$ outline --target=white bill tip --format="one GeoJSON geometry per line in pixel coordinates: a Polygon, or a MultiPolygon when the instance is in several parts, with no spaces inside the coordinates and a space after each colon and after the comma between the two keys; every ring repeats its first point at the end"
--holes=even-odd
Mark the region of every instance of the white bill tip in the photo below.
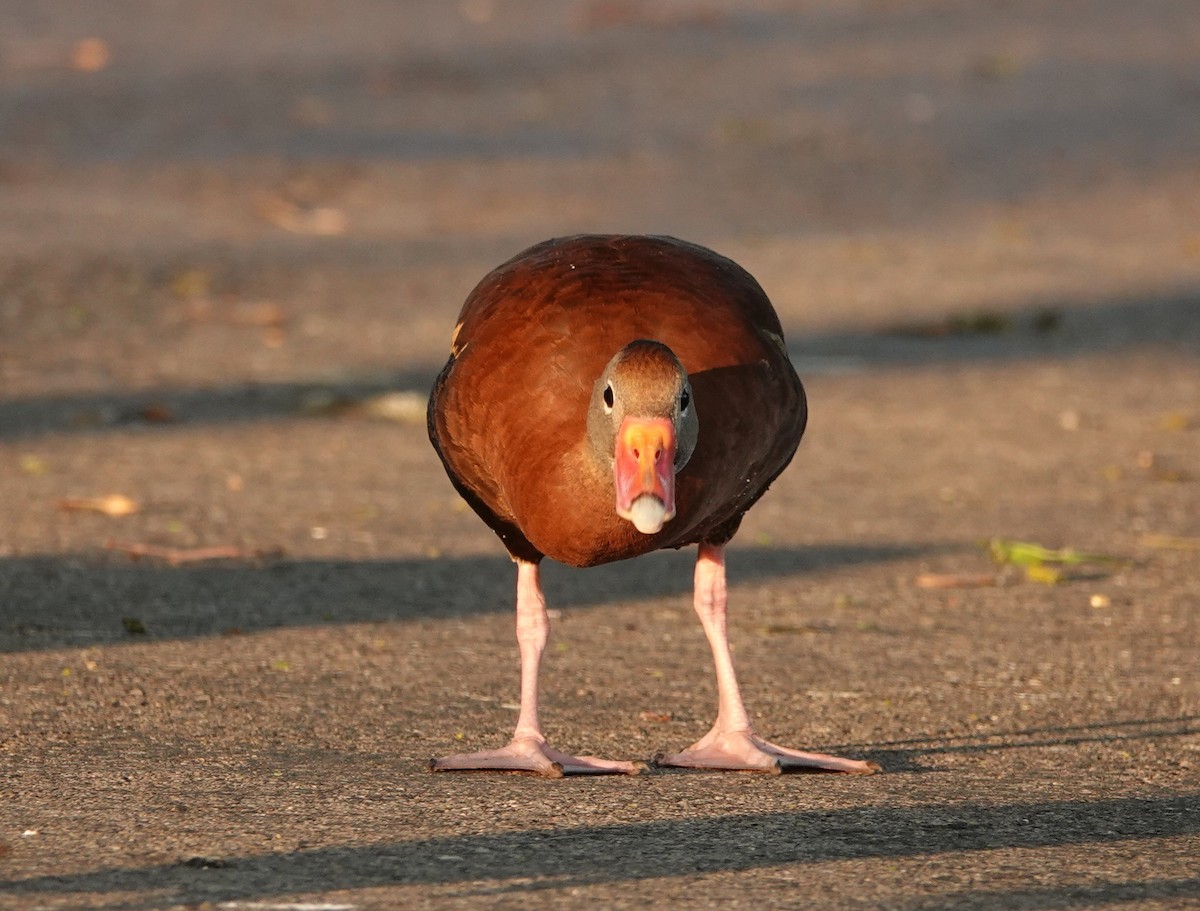
{"type": "Polygon", "coordinates": [[[649,535],[659,532],[668,518],[665,506],[658,497],[648,494],[643,494],[634,501],[627,517],[641,533],[649,535]]]}

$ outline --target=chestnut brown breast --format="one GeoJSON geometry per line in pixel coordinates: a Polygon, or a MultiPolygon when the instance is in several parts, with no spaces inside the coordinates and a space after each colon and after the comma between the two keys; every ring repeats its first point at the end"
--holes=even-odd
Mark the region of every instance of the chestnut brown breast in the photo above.
{"type": "Polygon", "coordinates": [[[436,382],[429,406],[429,435],[457,489],[517,558],[536,561],[544,555],[574,566],[594,565],[697,542],[722,543],[734,534],[742,516],[791,460],[807,422],[804,392],[785,352],[780,323],[764,292],[746,270],[710,250],[671,238],[617,235],[559,238],[532,247],[490,272],[468,297],[455,330],[451,356],[436,382]],[[586,423],[592,387],[613,354],[635,339],[654,339],[670,347],[690,377],[700,430],[694,454],[676,478],[676,516],[654,535],[644,535],[615,513],[612,473],[587,456],[586,423]]]}

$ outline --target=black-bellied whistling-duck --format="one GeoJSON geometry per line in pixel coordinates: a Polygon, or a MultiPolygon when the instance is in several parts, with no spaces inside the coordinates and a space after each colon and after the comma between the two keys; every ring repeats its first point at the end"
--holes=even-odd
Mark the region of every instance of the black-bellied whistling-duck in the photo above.
{"type": "Polygon", "coordinates": [[[643,764],[567,755],[546,744],[538,718],[538,665],[548,637],[548,620],[538,572],[543,556],[580,568],[632,557],[656,550],[698,544],[693,603],[713,651],[718,689],[718,713],[711,732],[679,754],[655,757],[658,765],[767,771],[801,767],[868,774],[874,763],[784,749],[754,734],[736,682],[727,636],[724,549],[747,511],[791,460],[808,416],[803,388],[788,358],[778,317],[755,279],[732,261],[701,247],[666,237],[580,236],[540,243],[495,269],[470,293],[453,334],[450,359],[436,381],[427,413],[430,436],[456,489],[505,544],[517,565],[517,636],[521,660],[520,712],[511,742],[500,749],[446,757],[430,763],[433,770],[520,769],[549,776],[637,772],[643,764]]]}

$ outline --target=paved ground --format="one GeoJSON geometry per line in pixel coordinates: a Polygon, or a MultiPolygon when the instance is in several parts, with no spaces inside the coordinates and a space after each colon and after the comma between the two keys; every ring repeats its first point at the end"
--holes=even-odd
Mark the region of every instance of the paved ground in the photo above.
{"type": "MultiPolygon", "coordinates": [[[[1200,23],[1192,0],[752,2],[174,3],[0,4],[0,908],[491,908],[495,907],[1178,908],[1200,905],[1200,23]],[[730,554],[735,651],[757,726],[775,740],[876,758],[887,772],[870,778],[653,773],[630,779],[564,780],[426,774],[428,756],[500,743],[513,720],[512,570],[495,539],[457,500],[411,412],[444,357],[458,304],[486,269],[537,239],[582,230],[664,231],[709,244],[746,264],[777,303],[812,401],[810,433],[795,463],[748,519],[730,554]],[[1123,557],[1073,566],[1056,586],[993,565],[980,544],[994,536],[1123,557]],[[141,507],[125,517],[59,508],[64,499],[119,494],[141,507]],[[921,588],[926,574],[997,575],[996,587],[921,588]],[[202,546],[232,558],[170,565],[202,546]],[[136,560],[130,546],[165,548],[136,560]]],[[[546,586],[558,615],[544,682],[546,726],[560,746],[634,759],[687,744],[706,729],[715,701],[706,648],[689,608],[690,555],[681,552],[581,573],[550,566],[546,586]]]]}

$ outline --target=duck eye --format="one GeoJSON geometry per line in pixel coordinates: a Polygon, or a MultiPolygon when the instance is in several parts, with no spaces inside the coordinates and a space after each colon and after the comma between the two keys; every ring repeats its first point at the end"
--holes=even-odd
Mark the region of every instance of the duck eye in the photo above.
{"type": "Polygon", "coordinates": [[[680,409],[681,413],[686,412],[690,404],[690,392],[685,388],[682,392],[680,398],[680,409]]]}
{"type": "Polygon", "coordinates": [[[606,408],[611,410],[614,406],[615,401],[613,388],[611,383],[606,385],[603,394],[603,398],[606,408]]]}

